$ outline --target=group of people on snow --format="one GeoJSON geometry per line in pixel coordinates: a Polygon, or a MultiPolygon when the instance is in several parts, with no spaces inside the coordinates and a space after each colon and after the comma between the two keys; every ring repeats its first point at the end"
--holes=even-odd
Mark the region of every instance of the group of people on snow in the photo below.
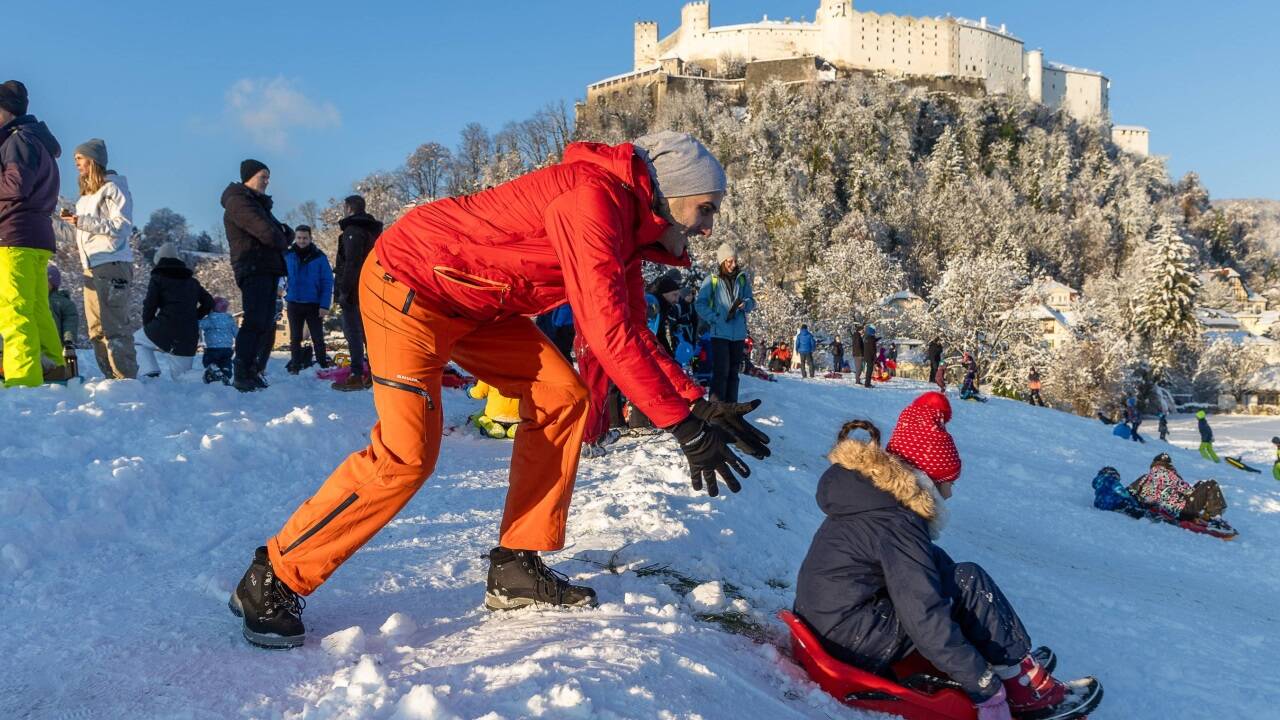
{"type": "Polygon", "coordinates": [[[50,262],[59,244],[75,248],[83,271],[83,304],[89,340],[100,372],[108,379],[177,376],[191,368],[203,337],[205,382],[222,381],[246,392],[266,387],[265,367],[275,340],[277,301],[282,280],[290,331],[291,373],[308,364],[301,342],[304,327],[310,332],[312,357],[322,367],[328,364],[322,320],[335,300],[339,305],[351,363],[349,376],[334,389],[363,391],[370,384],[365,371],[363,332],[356,289],[359,271],[383,226],[365,212],[364,200],[356,194],[346,199],[335,268],[313,242],[309,226],[290,227],[274,218],[268,187],[271,170],[252,158],[240,165],[240,181],[231,183],[222,194],[225,229],[242,310],[239,325],[229,313],[230,300],[209,295],[172,243],[156,247],[140,318],[131,314],[130,299],[134,282],[133,200],[127,179],[111,167],[106,141],[94,137],[75,147],[73,154],[80,192],[74,206],[57,213],[61,147],[47,126],[30,113],[27,89],[20,81],[0,83],[0,335],[3,339],[4,386],[31,386],[67,380],[74,362],[79,317],[57,267],[50,262]]]}

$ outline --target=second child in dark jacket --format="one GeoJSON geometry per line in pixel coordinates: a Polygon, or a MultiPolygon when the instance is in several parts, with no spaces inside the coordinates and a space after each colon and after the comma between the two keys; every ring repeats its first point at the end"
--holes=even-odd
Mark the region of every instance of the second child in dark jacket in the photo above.
{"type": "Polygon", "coordinates": [[[335,300],[341,308],[343,333],[347,342],[351,372],[346,381],[333,383],[334,389],[345,391],[364,389],[370,380],[363,377],[365,360],[363,320],[360,315],[358,290],[360,271],[383,229],[384,224],[367,213],[364,198],[358,195],[353,195],[344,199],[344,209],[347,215],[338,223],[341,230],[335,262],[335,300]]]}
{"type": "Polygon", "coordinates": [[[161,372],[156,353],[165,353],[170,376],[176,378],[192,367],[199,340],[199,321],[213,310],[213,299],[194,277],[192,272],[177,255],[171,244],[165,243],[156,253],[157,263],[151,274],[142,314],[143,326],[134,336],[140,375],[147,377],[158,377],[161,372]]]}
{"type": "Polygon", "coordinates": [[[798,576],[795,612],[816,630],[836,658],[881,675],[915,651],[963,687],[980,710],[980,717],[998,717],[1090,702],[1101,691],[1094,680],[1067,685],[1053,678],[1031,654],[1031,641],[1020,619],[995,581],[977,563],[957,563],[935,542],[946,522],[944,502],[960,473],[961,461],[945,426],[952,412],[944,394],[928,391],[903,410],[887,448],[881,451],[879,430],[868,421],[847,422],[828,458],[832,463],[818,482],[817,502],[827,517],[814,537],[798,576]],[[870,442],[848,437],[857,430],[867,431],[870,442]]]}
{"type": "Polygon", "coordinates": [[[327,257],[312,241],[310,226],[300,225],[295,229],[295,242],[285,254],[288,277],[285,300],[290,333],[291,360],[287,370],[295,375],[308,364],[304,358],[301,344],[304,326],[309,330],[316,363],[323,367],[329,366],[322,319],[330,308],[333,296],[334,276],[327,257]]]}

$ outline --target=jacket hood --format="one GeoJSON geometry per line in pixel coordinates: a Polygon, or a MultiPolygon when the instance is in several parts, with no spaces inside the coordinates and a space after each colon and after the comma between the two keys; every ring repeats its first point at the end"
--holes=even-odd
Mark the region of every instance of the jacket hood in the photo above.
{"type": "Polygon", "coordinates": [[[870,443],[846,439],[837,443],[827,457],[834,465],[845,472],[826,471],[819,482],[816,498],[820,509],[831,518],[902,506],[928,522],[931,537],[937,539],[945,526],[948,515],[943,499],[931,480],[902,461],[870,443]]]}
{"type": "Polygon", "coordinates": [[[342,218],[339,222],[340,229],[345,230],[350,226],[354,225],[366,228],[375,234],[381,233],[384,227],[384,224],[366,212],[361,212],[342,218]]]}
{"type": "Polygon", "coordinates": [[[151,272],[152,275],[158,275],[167,277],[183,279],[193,277],[193,272],[180,259],[172,258],[162,258],[151,272]]]}
{"type": "Polygon", "coordinates": [[[221,205],[226,208],[228,198],[235,195],[242,195],[247,197],[254,201],[264,205],[267,210],[271,210],[273,205],[272,198],[268,195],[262,194],[252,190],[242,183],[233,182],[229,184],[222,194],[221,199],[221,205]]]}
{"type": "Polygon", "coordinates": [[[4,127],[6,131],[13,130],[31,135],[45,147],[53,158],[60,158],[62,148],[45,123],[28,114],[17,117],[4,127]]]}
{"type": "Polygon", "coordinates": [[[128,182],[126,177],[110,170],[104,177],[105,182],[115,184],[123,192],[129,192],[129,187],[128,182]]]}
{"type": "Polygon", "coordinates": [[[658,238],[671,225],[654,211],[656,196],[653,179],[646,163],[637,153],[634,145],[627,143],[611,146],[599,143],[578,142],[567,145],[562,162],[566,164],[582,162],[598,166],[623,181],[640,205],[636,235],[642,258],[660,264],[683,267],[691,266],[691,262],[687,249],[681,257],[674,256],[658,243],[658,238]]]}

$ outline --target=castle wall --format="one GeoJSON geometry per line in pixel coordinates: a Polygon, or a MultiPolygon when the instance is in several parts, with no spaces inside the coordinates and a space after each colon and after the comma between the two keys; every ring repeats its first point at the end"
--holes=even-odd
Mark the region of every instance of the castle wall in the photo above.
{"type": "Polygon", "coordinates": [[[821,29],[821,44],[817,51],[823,58],[845,68],[915,75],[935,74],[939,75],[954,74],[956,44],[954,23],[930,18],[918,18],[856,11],[843,16],[822,16],[818,24],[821,29]]]}
{"type": "Polygon", "coordinates": [[[1103,76],[1096,73],[1066,68],[1061,66],[1048,65],[1043,68],[1042,93],[1042,103],[1050,107],[1063,109],[1072,116],[1082,120],[1109,119],[1109,81],[1103,76]]]}
{"type": "Polygon", "coordinates": [[[957,23],[959,74],[963,76],[974,76],[984,78],[988,92],[995,94],[1026,94],[1023,67],[1023,42],[1015,38],[986,28],[957,23]]]}
{"type": "Polygon", "coordinates": [[[1123,150],[1127,152],[1144,156],[1149,156],[1149,143],[1150,133],[1147,128],[1136,126],[1113,126],[1112,131],[1112,141],[1123,150]]]}

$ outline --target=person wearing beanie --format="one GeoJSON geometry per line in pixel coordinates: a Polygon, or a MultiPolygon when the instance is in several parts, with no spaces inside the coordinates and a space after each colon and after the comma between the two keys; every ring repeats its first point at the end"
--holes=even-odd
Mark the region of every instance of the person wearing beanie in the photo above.
{"type": "Polygon", "coordinates": [[[876,674],[890,674],[892,666],[916,651],[969,694],[980,720],[1008,720],[1012,714],[1051,717],[1072,709],[1083,715],[1101,700],[1101,686],[1093,677],[1065,683],[1052,677],[1053,653],[1046,647],[1033,650],[1028,631],[996,581],[976,562],[956,562],[936,543],[946,524],[945,500],[960,471],[960,461],[945,425],[951,411],[944,395],[930,391],[904,409],[887,449],[880,449],[880,430],[872,423],[861,419],[844,424],[828,457],[831,464],[817,482],[816,500],[826,517],[816,532],[797,576],[794,612],[825,641],[824,646],[839,660],[876,674]]]}
{"type": "Polygon", "coordinates": [[[57,206],[60,177],[56,161],[62,150],[46,125],[28,113],[29,101],[26,85],[16,80],[0,82],[0,337],[4,338],[3,352],[4,386],[37,386],[43,383],[46,363],[52,368],[64,366],[62,343],[48,305],[49,295],[47,266],[55,250],[55,234],[49,218],[57,206]]]}
{"type": "Polygon", "coordinates": [[[105,140],[93,138],[77,146],[74,155],[78,178],[79,195],[73,212],[62,214],[59,226],[73,234],[84,275],[83,298],[90,343],[100,370],[107,380],[137,377],[137,360],[129,313],[134,258],[129,239],[134,231],[132,198],[127,179],[110,168],[108,150],[105,140]]]}
{"type": "Polygon", "coordinates": [[[229,302],[226,297],[216,296],[213,300],[212,311],[199,321],[199,328],[204,344],[202,363],[204,370],[204,383],[209,384],[217,381],[229,386],[233,375],[232,366],[234,341],[238,328],[235,320],[229,313],[229,302]]]}
{"type": "Polygon", "coordinates": [[[49,306],[60,338],[64,347],[74,346],[77,335],[79,316],[74,301],[70,298],[69,293],[61,288],[62,279],[61,274],[56,265],[49,264],[47,270],[49,289],[49,306]]]}
{"type": "Polygon", "coordinates": [[[367,213],[365,199],[359,195],[351,195],[344,199],[344,216],[339,222],[340,234],[334,269],[334,300],[339,306],[343,331],[347,344],[351,371],[346,379],[331,384],[332,389],[340,391],[360,391],[369,389],[373,381],[365,374],[365,337],[359,302],[359,278],[361,269],[383,229],[383,223],[367,213]]]}
{"type": "Polygon", "coordinates": [[[1207,420],[1206,413],[1203,409],[1196,412],[1198,430],[1201,442],[1199,448],[1200,453],[1202,457],[1218,464],[1220,461],[1213,446],[1214,436],[1211,428],[1207,420]]]}
{"type": "MultiPolygon", "coordinates": [[[[864,388],[872,388],[872,378],[879,359],[878,339],[876,328],[869,324],[863,328],[861,340],[862,354],[862,367],[865,372],[864,388]]],[[[857,376],[854,383],[858,381],[857,376]]]]}
{"type": "Polygon", "coordinates": [[[162,374],[157,354],[164,356],[170,377],[175,380],[192,367],[199,340],[199,322],[213,310],[214,300],[194,277],[192,270],[185,265],[173,243],[165,242],[157,249],[142,313],[143,327],[134,334],[140,373],[145,378],[156,378],[162,374]]]}
{"type": "Polygon", "coordinates": [[[265,371],[275,339],[276,300],[280,279],[287,274],[284,252],[293,240],[293,230],[272,215],[273,200],[266,193],[271,177],[269,168],[258,160],[246,159],[240,165],[240,182],[232,182],[222,193],[221,204],[224,209],[224,227],[230,250],[230,257],[237,285],[241,292],[242,321],[236,338],[233,365],[233,386],[242,392],[266,389],[265,371]]]}
{"type": "Polygon", "coordinates": [[[1228,507],[1216,480],[1199,481],[1193,485],[1180,477],[1168,453],[1161,453],[1153,458],[1148,472],[1137,479],[1128,487],[1128,491],[1143,508],[1173,520],[1204,521],[1220,517],[1228,507]]]}
{"type": "Polygon", "coordinates": [[[747,317],[755,308],[751,281],[740,265],[736,246],[725,241],[716,250],[717,268],[702,283],[695,304],[697,314],[710,325],[712,375],[709,390],[712,397],[725,402],[737,402],[739,391],[739,373],[743,363],[744,351],[743,343],[747,336],[747,317]]]}
{"type": "Polygon", "coordinates": [[[647,301],[651,298],[655,316],[650,319],[650,327],[654,332],[662,349],[670,356],[674,358],[681,339],[678,335],[677,326],[679,319],[679,300],[681,289],[679,272],[673,269],[656,279],[649,287],[647,301]]]}
{"type": "Polygon", "coordinates": [[[578,333],[618,389],[657,426],[671,432],[686,458],[692,487],[717,496],[722,483],[736,493],[750,469],[730,447],[762,459],[768,455],[767,437],[743,418],[756,406],[706,402],[701,387],[665,352],[646,325],[643,262],[689,267],[688,244],[691,237],[710,235],[725,192],[724,169],[695,138],[677,133],[662,133],[619,145],[569,143],[560,162],[465,197],[440,199],[411,208],[382,233],[360,271],[358,293],[378,418],[368,446],[351,455],[254,555],[230,601],[248,641],[272,647],[297,647],[306,639],[298,596],[310,595],[399,512],[432,473],[440,448],[443,420],[440,390],[445,366],[454,359],[509,398],[518,399],[522,420],[514,439],[507,496],[496,546],[490,552],[484,605],[493,610],[528,606],[586,606],[596,603],[596,592],[551,570],[538,553],[562,548],[587,416],[588,391],[571,366],[531,319],[568,301],[578,333]]]}

